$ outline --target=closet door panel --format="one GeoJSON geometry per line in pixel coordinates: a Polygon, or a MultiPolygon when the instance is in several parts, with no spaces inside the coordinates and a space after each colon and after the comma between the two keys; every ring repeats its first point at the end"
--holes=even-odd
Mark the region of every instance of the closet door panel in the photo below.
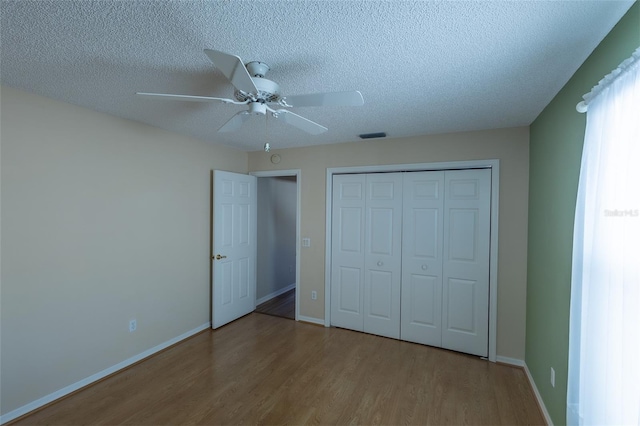
{"type": "Polygon", "coordinates": [[[444,197],[444,172],[439,171],[405,173],[403,180],[403,216],[401,310],[401,339],[409,341],[441,347],[442,301],[442,248],[443,236],[442,232],[444,197]]]}
{"type": "MultiPolygon", "coordinates": [[[[343,266],[339,266],[338,271],[339,277],[338,281],[339,285],[338,306],[338,313],[353,314],[357,316],[361,314],[361,301],[362,297],[361,293],[362,285],[361,269],[352,267],[343,266]]],[[[355,327],[361,328],[358,323],[355,327]]]]}
{"type": "Polygon", "coordinates": [[[366,175],[366,203],[365,258],[364,305],[364,332],[395,338],[400,338],[400,295],[402,220],[402,173],[381,173],[366,175]]]}
{"type": "MultiPolygon", "coordinates": [[[[402,307],[403,319],[406,314],[406,325],[403,321],[402,335],[403,340],[409,340],[414,341],[427,339],[421,337],[420,330],[416,330],[416,336],[412,339],[406,338],[411,335],[406,327],[426,327],[429,329],[439,330],[440,326],[441,304],[441,298],[437,296],[441,293],[438,277],[421,274],[412,274],[408,279],[408,286],[403,287],[403,299],[407,301],[402,307]]],[[[439,336],[432,342],[420,341],[417,343],[422,343],[435,345],[440,341],[439,336]]],[[[422,333],[426,335],[429,331],[422,333]]]]}
{"type": "Polygon", "coordinates": [[[442,347],[481,356],[488,356],[489,276],[491,171],[487,169],[475,170],[447,171],[445,175],[446,194],[444,208],[443,282],[443,320],[442,347]]]}
{"type": "Polygon", "coordinates": [[[331,325],[363,331],[364,317],[363,318],[364,264],[365,194],[365,175],[337,175],[333,177],[332,234],[331,295],[331,325]]]}
{"type": "Polygon", "coordinates": [[[369,298],[368,296],[369,305],[367,311],[370,317],[374,317],[380,319],[392,321],[392,316],[395,310],[392,305],[391,301],[393,297],[393,273],[389,271],[369,270],[369,298]]]}

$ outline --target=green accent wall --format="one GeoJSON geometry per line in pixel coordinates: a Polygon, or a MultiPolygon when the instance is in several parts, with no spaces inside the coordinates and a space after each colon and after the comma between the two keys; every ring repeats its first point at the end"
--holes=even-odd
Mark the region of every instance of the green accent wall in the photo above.
{"type": "Polygon", "coordinates": [[[554,424],[566,424],[566,400],[572,248],[574,215],[586,119],[586,115],[577,112],[575,106],[598,81],[631,55],[640,44],[640,3],[636,2],[583,64],[563,88],[530,126],[530,163],[526,340],[525,361],[554,424]],[[556,383],[555,388],[550,385],[550,370],[553,366],[556,373],[556,383]]]}

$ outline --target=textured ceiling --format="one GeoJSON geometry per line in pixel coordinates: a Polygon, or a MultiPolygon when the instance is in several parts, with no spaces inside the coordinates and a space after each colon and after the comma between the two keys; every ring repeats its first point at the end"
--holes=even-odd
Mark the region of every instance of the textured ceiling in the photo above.
{"type": "Polygon", "coordinates": [[[383,131],[393,137],[529,125],[634,2],[630,1],[143,1],[1,0],[1,40],[0,75],[2,84],[205,140],[249,151],[261,149],[265,141],[278,148],[359,140],[357,134],[383,131]],[[215,133],[242,106],[153,100],[135,96],[136,91],[227,97],[233,97],[233,88],[202,52],[206,47],[238,55],[245,61],[265,61],[272,69],[266,77],[278,83],[285,95],[332,91],[361,90],[366,105],[359,107],[329,107],[293,108],[294,112],[328,127],[330,131],[314,137],[276,120],[253,117],[238,133],[215,133]]]}

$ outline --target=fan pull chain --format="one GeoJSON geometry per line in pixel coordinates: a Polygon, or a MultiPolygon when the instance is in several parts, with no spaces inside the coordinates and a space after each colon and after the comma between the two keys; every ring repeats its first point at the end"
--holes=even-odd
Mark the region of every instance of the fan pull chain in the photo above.
{"type": "Polygon", "coordinates": [[[268,141],[268,114],[265,114],[265,137],[266,143],[265,141],[264,148],[265,152],[269,152],[270,150],[270,145],[268,141]]]}

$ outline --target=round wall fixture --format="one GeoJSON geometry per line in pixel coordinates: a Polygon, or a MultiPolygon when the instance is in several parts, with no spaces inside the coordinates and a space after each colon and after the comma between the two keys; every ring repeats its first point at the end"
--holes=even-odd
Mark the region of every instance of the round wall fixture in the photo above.
{"type": "Polygon", "coordinates": [[[273,154],[270,159],[270,160],[273,164],[277,164],[280,163],[281,159],[281,157],[277,154],[273,154]]]}

